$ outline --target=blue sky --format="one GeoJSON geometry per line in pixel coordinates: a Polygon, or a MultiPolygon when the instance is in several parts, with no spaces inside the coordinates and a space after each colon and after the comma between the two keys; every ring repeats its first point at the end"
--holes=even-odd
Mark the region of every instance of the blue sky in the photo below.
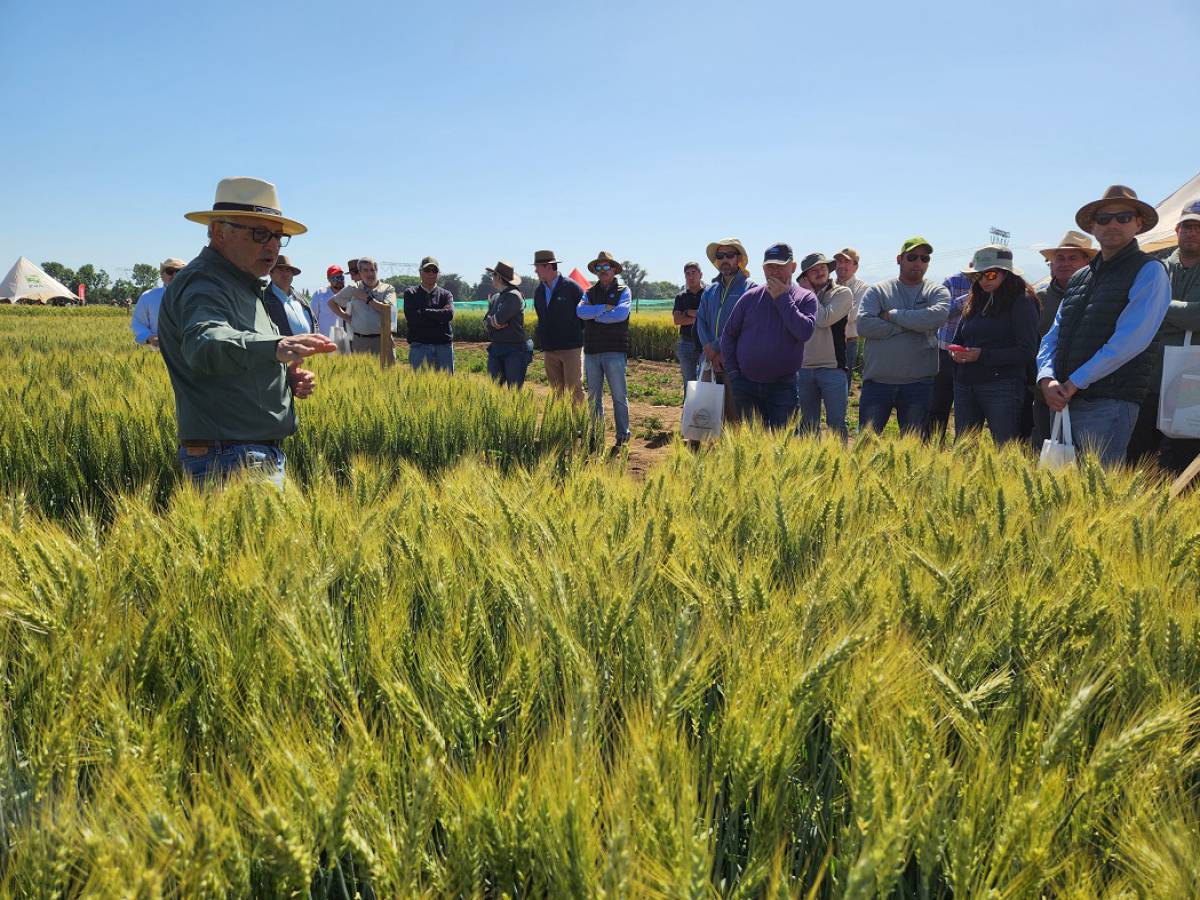
{"type": "Polygon", "coordinates": [[[533,250],[546,247],[581,268],[601,248],[646,266],[652,278],[679,281],[683,261],[701,257],[709,239],[740,236],[757,263],[766,244],[787,239],[799,252],[857,246],[869,280],[890,276],[901,240],[920,232],[936,245],[931,274],[962,267],[993,225],[1010,230],[1020,266],[1039,278],[1046,269],[1032,247],[1058,241],[1079,206],[1119,181],[1156,204],[1200,169],[1195,57],[1200,41],[1200,4],[1187,0],[1136,5],[1116,2],[890,3],[675,2],[570,4],[448,2],[366,3],[40,3],[0,0],[6,56],[0,79],[8,132],[0,147],[6,192],[0,210],[0,270],[22,255],[76,266],[91,261],[113,273],[136,262],[194,256],[204,243],[203,228],[183,220],[183,212],[210,207],[219,178],[251,174],[277,183],[284,211],[311,228],[285,251],[305,270],[297,284],[316,288],[327,265],[360,254],[409,263],[429,253],[470,280],[501,257],[530,273],[533,250]]]}

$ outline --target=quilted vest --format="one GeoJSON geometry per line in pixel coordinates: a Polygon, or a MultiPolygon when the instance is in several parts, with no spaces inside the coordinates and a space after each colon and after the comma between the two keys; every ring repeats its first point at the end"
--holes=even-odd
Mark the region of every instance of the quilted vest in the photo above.
{"type": "MultiPolygon", "coordinates": [[[[590,320],[584,320],[584,354],[595,354],[609,352],[629,353],[629,323],[627,318],[623,322],[605,324],[590,320]]],[[[587,303],[592,305],[607,304],[616,305],[626,287],[615,277],[607,290],[599,282],[587,292],[587,303]]]]}

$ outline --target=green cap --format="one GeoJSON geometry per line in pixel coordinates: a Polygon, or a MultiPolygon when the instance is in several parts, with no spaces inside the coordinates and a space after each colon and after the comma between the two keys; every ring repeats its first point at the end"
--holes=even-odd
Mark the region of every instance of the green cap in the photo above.
{"type": "Polygon", "coordinates": [[[432,267],[440,271],[440,266],[438,263],[437,259],[431,256],[425,256],[422,260],[418,269],[423,270],[429,267],[432,267]]]}
{"type": "Polygon", "coordinates": [[[929,248],[930,253],[934,252],[932,245],[926,238],[919,236],[914,236],[905,241],[901,249],[900,253],[905,254],[918,247],[924,246],[929,248]]]}

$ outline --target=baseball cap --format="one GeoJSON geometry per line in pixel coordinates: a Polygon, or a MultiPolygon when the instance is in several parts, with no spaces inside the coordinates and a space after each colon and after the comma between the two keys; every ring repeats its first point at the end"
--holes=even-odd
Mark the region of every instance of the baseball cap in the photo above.
{"type": "Polygon", "coordinates": [[[429,267],[432,267],[440,271],[440,266],[436,258],[430,256],[426,256],[420,261],[419,269],[423,270],[429,267]]]}
{"type": "Polygon", "coordinates": [[[794,255],[791,246],[785,243],[775,243],[767,248],[764,254],[764,264],[785,264],[793,261],[794,255]]]}
{"type": "Polygon", "coordinates": [[[860,262],[859,252],[855,249],[850,247],[846,247],[833,254],[833,259],[835,260],[839,257],[845,257],[856,263],[860,262]]]}
{"type": "Polygon", "coordinates": [[[327,274],[327,279],[331,279],[337,276],[344,276],[344,271],[339,265],[332,265],[327,268],[326,276],[327,274]]]}
{"type": "Polygon", "coordinates": [[[1200,221],[1200,198],[1185,206],[1181,212],[1179,222],[1192,221],[1200,221]]]}
{"type": "Polygon", "coordinates": [[[928,240],[920,236],[914,236],[906,240],[901,247],[900,253],[905,254],[916,248],[923,246],[927,247],[932,254],[933,250],[933,246],[928,240]]]}

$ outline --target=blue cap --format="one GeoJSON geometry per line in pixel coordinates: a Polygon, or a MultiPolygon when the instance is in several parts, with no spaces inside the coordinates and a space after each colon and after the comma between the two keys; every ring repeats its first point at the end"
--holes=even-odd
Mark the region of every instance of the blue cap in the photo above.
{"type": "Polygon", "coordinates": [[[764,264],[785,264],[794,261],[794,255],[791,246],[785,243],[776,243],[767,248],[764,255],[764,264]]]}

